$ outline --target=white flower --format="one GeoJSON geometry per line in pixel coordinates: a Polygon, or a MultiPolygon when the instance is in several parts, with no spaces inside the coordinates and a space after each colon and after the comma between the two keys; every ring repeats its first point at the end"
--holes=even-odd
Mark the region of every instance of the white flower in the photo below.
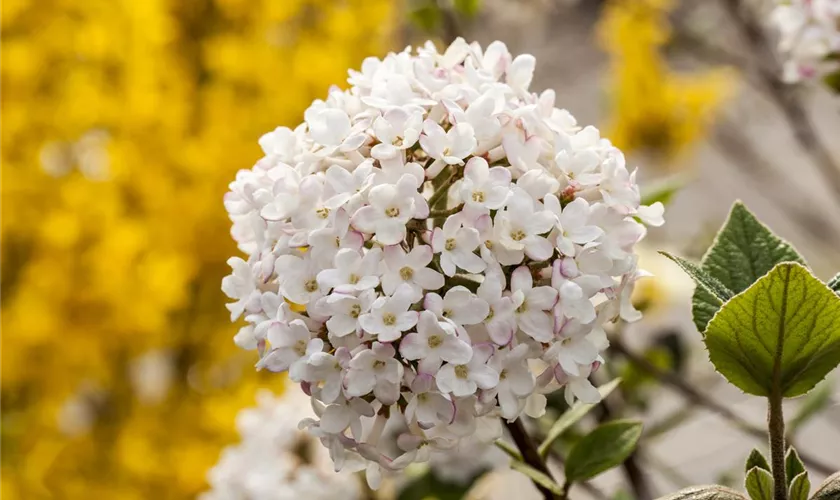
{"type": "Polygon", "coordinates": [[[452,421],[455,411],[455,407],[452,401],[443,395],[432,390],[433,377],[428,374],[417,374],[411,386],[413,396],[407,405],[405,413],[408,420],[416,420],[421,426],[430,427],[443,422],[447,423],[452,421]]]}
{"type": "Polygon", "coordinates": [[[447,323],[439,322],[435,314],[430,311],[422,311],[417,326],[417,332],[408,334],[401,339],[399,351],[404,358],[410,360],[419,360],[418,369],[419,374],[435,374],[443,361],[455,364],[465,364],[470,360],[472,353],[470,345],[458,338],[454,327],[447,323]]]}
{"type": "Polygon", "coordinates": [[[317,279],[319,268],[318,263],[313,259],[307,256],[299,257],[292,255],[282,255],[276,259],[275,268],[278,275],[280,291],[285,298],[294,303],[304,305],[321,297],[323,293],[317,279]]]}
{"type": "Polygon", "coordinates": [[[389,342],[399,339],[404,331],[408,330],[416,325],[418,320],[418,312],[409,310],[414,293],[411,287],[407,285],[401,285],[391,297],[380,297],[371,305],[371,311],[359,317],[359,323],[366,332],[376,336],[380,342],[389,342]]]}
{"type": "Polygon", "coordinates": [[[335,194],[324,202],[326,209],[333,210],[346,206],[348,211],[353,211],[360,206],[363,200],[363,194],[372,184],[374,173],[373,163],[369,160],[359,165],[351,172],[341,166],[333,165],[328,168],[325,174],[325,180],[335,194]]]}
{"type": "Polygon", "coordinates": [[[785,58],[783,78],[790,83],[813,79],[840,69],[836,56],[840,51],[840,28],[837,23],[840,19],[840,9],[835,0],[793,0],[778,3],[770,17],[771,21],[780,32],[779,49],[785,58]]]}
{"type": "Polygon", "coordinates": [[[565,386],[564,396],[568,404],[572,405],[576,398],[582,402],[591,404],[598,403],[601,399],[600,395],[598,391],[589,380],[591,372],[591,366],[581,367],[580,375],[576,376],[569,376],[558,364],[555,368],[555,377],[560,384],[565,386]]]}
{"type": "MultiPolygon", "coordinates": [[[[370,485],[414,463],[467,446],[471,440],[493,442],[501,428],[499,417],[541,416],[554,378],[565,388],[567,398],[595,402],[599,393],[586,377],[603,362],[607,322],[639,318],[630,298],[635,281],[646,274],[636,268],[635,246],[648,229],[663,222],[663,205],[641,206],[636,174],[619,151],[593,127],[579,125],[568,111],[557,108],[553,90],[534,95],[529,89],[536,65],[532,55],[512,56],[504,44],[496,41],[486,48],[459,39],[440,52],[432,43],[364,61],[361,71],[350,71],[347,91],[336,87],[306,110],[303,123],[293,129],[279,128],[259,139],[266,157],[237,173],[223,202],[232,222],[231,234],[245,256],[231,259],[232,274],[222,281],[233,320],[245,319],[234,340],[241,348],[257,350],[260,368],[283,371],[309,395],[314,416],[299,423],[326,446],[336,469],[365,470],[370,485]],[[538,380],[529,372],[531,367],[546,366],[538,380]]],[[[285,491],[267,471],[259,489],[230,490],[228,497],[272,498],[285,491]]],[[[813,18],[835,20],[837,11],[825,11],[825,0],[814,0],[813,18]]],[[[290,498],[318,498],[303,488],[290,498]]]]}
{"type": "Polygon", "coordinates": [[[363,134],[356,134],[352,133],[351,123],[347,113],[341,110],[328,108],[316,109],[310,108],[305,115],[310,135],[314,141],[327,148],[338,149],[342,151],[348,151],[356,149],[362,145],[366,138],[363,134]]]}
{"type": "Polygon", "coordinates": [[[499,373],[499,381],[496,390],[503,417],[509,420],[515,419],[521,412],[525,405],[525,398],[533,392],[536,382],[534,376],[527,364],[526,359],[529,353],[529,347],[525,344],[521,344],[512,349],[505,349],[497,351],[489,361],[490,366],[499,373]]]}
{"type": "Polygon", "coordinates": [[[278,322],[268,329],[268,339],[272,348],[257,364],[257,368],[265,368],[271,371],[279,372],[289,370],[295,364],[297,369],[302,369],[311,354],[322,351],[324,344],[322,340],[311,338],[311,334],[305,323],[301,320],[295,320],[288,324],[278,322]]]}
{"type": "Polygon", "coordinates": [[[477,296],[489,304],[488,314],[485,320],[485,326],[492,341],[501,346],[509,344],[517,330],[517,321],[514,313],[515,307],[510,296],[503,296],[502,293],[505,287],[504,275],[488,274],[477,290],[477,296]]]}
{"type": "Polygon", "coordinates": [[[334,264],[336,268],[326,269],[318,273],[317,280],[320,287],[324,290],[332,289],[336,293],[346,294],[360,292],[371,289],[379,284],[378,270],[381,256],[381,250],[373,249],[362,256],[359,251],[352,249],[342,249],[336,254],[334,264]]]}
{"type": "Polygon", "coordinates": [[[385,245],[392,245],[400,243],[405,237],[406,233],[405,225],[414,215],[415,208],[414,197],[416,191],[414,178],[407,174],[402,176],[396,185],[382,184],[371,188],[369,195],[370,205],[359,208],[351,218],[351,224],[362,232],[375,234],[377,241],[385,245]]]}
{"type": "Polygon", "coordinates": [[[361,351],[355,355],[349,363],[349,368],[345,380],[345,393],[352,398],[366,395],[373,391],[376,398],[386,405],[395,404],[399,395],[399,384],[403,371],[402,365],[394,357],[394,348],[389,344],[375,342],[372,348],[361,351]]]}
{"type": "Polygon", "coordinates": [[[487,303],[464,287],[459,285],[448,290],[442,299],[436,292],[427,294],[424,301],[424,309],[435,313],[439,318],[448,320],[457,325],[471,325],[478,324],[486,318],[489,312],[489,307],[487,303]]]}
{"type": "Polygon", "coordinates": [[[373,290],[366,290],[357,297],[352,295],[347,295],[336,293],[330,295],[324,298],[320,299],[320,306],[328,308],[329,314],[329,318],[326,323],[327,328],[329,332],[337,337],[343,337],[351,333],[357,333],[362,329],[358,319],[363,315],[369,312],[372,305],[375,300],[376,295],[373,290]]]}
{"type": "Polygon", "coordinates": [[[459,193],[466,206],[475,209],[497,210],[504,206],[510,193],[511,172],[507,168],[501,167],[489,168],[487,161],[480,157],[473,157],[465,165],[464,176],[459,193]]]}
{"type": "Polygon", "coordinates": [[[505,210],[497,213],[494,221],[497,241],[508,249],[514,252],[517,257],[515,262],[501,262],[506,265],[519,264],[525,254],[533,260],[540,261],[548,259],[553,253],[553,246],[545,236],[554,225],[554,218],[550,212],[543,210],[536,210],[532,199],[527,193],[514,191],[505,210]]]}
{"type": "Polygon", "coordinates": [[[548,313],[554,306],[557,300],[558,292],[554,288],[547,286],[534,287],[530,269],[526,266],[520,266],[513,273],[511,279],[512,300],[515,308],[515,315],[519,328],[533,339],[542,342],[549,342],[553,337],[553,323],[552,316],[548,313]]]}
{"type": "Polygon", "coordinates": [[[228,259],[227,263],[232,269],[232,274],[224,278],[222,282],[222,290],[230,299],[236,299],[235,303],[226,304],[231,313],[231,321],[238,319],[245,311],[251,312],[255,312],[259,310],[261,293],[257,288],[254,275],[251,266],[241,258],[235,257],[228,259]]]}
{"type": "Polygon", "coordinates": [[[423,123],[423,114],[419,108],[394,108],[387,111],[373,122],[373,128],[377,138],[380,142],[371,149],[371,154],[374,158],[382,160],[393,158],[402,150],[412,147],[419,138],[423,123]]]}
{"type": "Polygon", "coordinates": [[[565,256],[574,256],[576,251],[575,245],[584,245],[597,239],[603,234],[603,230],[597,226],[589,224],[590,206],[584,198],[577,198],[561,209],[561,205],[556,196],[550,194],[545,197],[545,207],[557,217],[557,227],[558,232],[555,243],[556,248],[565,256]]]}
{"type": "Polygon", "coordinates": [[[436,379],[438,388],[445,393],[451,393],[455,396],[465,396],[475,393],[476,389],[480,388],[485,390],[494,388],[499,382],[499,373],[486,364],[493,352],[492,347],[485,345],[473,346],[472,356],[467,364],[446,364],[437,372],[436,379]]]}
{"type": "Polygon", "coordinates": [[[207,472],[207,480],[211,489],[199,496],[199,500],[229,500],[235,498],[257,498],[265,500],[285,500],[291,498],[305,498],[315,500],[328,500],[334,498],[353,500],[361,498],[361,486],[356,476],[349,470],[338,474],[332,469],[327,451],[313,436],[298,428],[298,421],[314,416],[305,395],[299,391],[286,390],[279,398],[265,391],[257,394],[257,406],[241,410],[236,419],[241,441],[224,449],[217,463],[207,472]]]}
{"type": "Polygon", "coordinates": [[[417,295],[422,295],[423,290],[436,290],[442,287],[445,282],[443,275],[428,267],[433,258],[433,249],[426,245],[415,246],[408,254],[398,244],[384,248],[384,261],[388,269],[381,277],[383,291],[387,294],[392,294],[402,284],[408,284],[417,295]]]}
{"type": "Polygon", "coordinates": [[[447,276],[453,276],[458,267],[470,273],[477,273],[483,271],[487,264],[474,252],[480,244],[479,233],[475,228],[463,227],[462,222],[454,217],[449,217],[441,228],[435,228],[432,238],[432,247],[435,253],[441,253],[440,263],[442,269],[447,276]]]}
{"type": "Polygon", "coordinates": [[[444,163],[461,165],[464,163],[463,159],[469,155],[476,148],[477,144],[472,126],[466,123],[462,123],[454,126],[447,132],[437,123],[431,120],[426,120],[423,125],[423,133],[419,139],[422,146],[429,156],[444,163]]]}

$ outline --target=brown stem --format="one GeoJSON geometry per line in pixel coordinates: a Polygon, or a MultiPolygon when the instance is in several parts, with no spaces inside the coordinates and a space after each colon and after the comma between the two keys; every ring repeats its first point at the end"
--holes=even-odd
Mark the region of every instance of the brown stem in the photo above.
{"type": "MultiPolygon", "coordinates": [[[[552,477],[544,461],[538,452],[537,448],[524,428],[520,418],[512,422],[505,421],[505,425],[519,450],[525,463],[534,469],[544,474],[549,477],[552,477]]],[[[533,482],[546,500],[554,500],[555,496],[551,491],[537,483],[533,482]]]]}
{"type": "Polygon", "coordinates": [[[773,394],[768,399],[768,428],[770,441],[771,467],[774,483],[774,500],[787,500],[787,495],[785,463],[785,428],[782,405],[783,397],[779,394],[773,394]]]}
{"type": "MultiPolygon", "coordinates": [[[[710,410],[714,412],[731,423],[739,430],[762,440],[767,440],[767,431],[746,421],[729,408],[706,396],[698,391],[673,372],[663,370],[657,367],[644,358],[628,349],[621,340],[613,337],[610,341],[610,349],[620,353],[630,362],[682,396],[692,403],[710,410]]],[[[817,459],[805,453],[800,453],[800,459],[816,471],[828,475],[833,472],[833,468],[828,466],[817,459]]]]}
{"type": "MultiPolygon", "coordinates": [[[[637,500],[650,500],[654,497],[649,483],[639,464],[639,458],[643,443],[639,443],[633,452],[622,464],[622,468],[629,483],[637,500]]],[[[614,414],[613,408],[608,404],[606,400],[602,400],[599,405],[602,411],[601,421],[609,420],[614,414]]]]}
{"type": "Polygon", "coordinates": [[[795,94],[794,89],[784,83],[778,76],[782,71],[771,44],[759,24],[754,17],[746,13],[742,0],[723,0],[723,4],[751,51],[763,65],[758,71],[767,88],[769,95],[781,110],[792,130],[795,139],[806,154],[810,155],[812,160],[826,181],[836,201],[840,201],[840,169],[828,149],[819,138],[804,106],[795,94]]]}

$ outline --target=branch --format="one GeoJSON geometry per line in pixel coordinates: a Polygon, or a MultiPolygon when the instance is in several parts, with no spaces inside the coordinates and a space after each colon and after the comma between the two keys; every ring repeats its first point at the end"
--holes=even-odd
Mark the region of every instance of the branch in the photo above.
{"type": "MultiPolygon", "coordinates": [[[[629,361],[642,370],[654,377],[661,383],[678,393],[691,403],[709,409],[728,421],[738,429],[745,433],[764,441],[767,439],[767,431],[750,423],[735,413],[728,407],[723,405],[699,392],[673,372],[663,370],[657,367],[642,357],[628,349],[619,339],[610,338],[610,348],[620,353],[629,361]]],[[[827,475],[833,473],[833,467],[828,466],[817,459],[804,453],[800,453],[801,460],[820,473],[827,475]]]]}
{"type": "MultiPolygon", "coordinates": [[[[525,463],[534,469],[544,474],[549,477],[552,477],[544,461],[537,451],[537,448],[525,430],[520,418],[512,422],[505,421],[505,425],[519,450],[525,463]]],[[[554,500],[555,496],[551,491],[541,485],[533,482],[546,500],[554,500]]]]}
{"type": "Polygon", "coordinates": [[[753,17],[745,13],[741,0],[721,0],[751,51],[766,66],[758,68],[758,72],[767,88],[769,95],[781,110],[793,132],[794,137],[801,147],[811,158],[826,181],[836,200],[840,203],[840,169],[828,149],[821,141],[802,103],[795,94],[793,89],[780,80],[781,67],[776,57],[771,45],[760,26],[753,17]]]}

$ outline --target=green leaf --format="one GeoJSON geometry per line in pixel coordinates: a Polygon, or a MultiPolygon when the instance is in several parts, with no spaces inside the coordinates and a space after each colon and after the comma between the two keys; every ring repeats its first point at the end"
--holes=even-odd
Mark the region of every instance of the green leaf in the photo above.
{"type": "MultiPolygon", "coordinates": [[[[546,457],[554,442],[567,430],[587,414],[596,404],[578,402],[561,415],[548,432],[546,438],[539,446],[538,450],[541,456],[546,457]]],[[[617,378],[597,388],[602,400],[608,396],[621,382],[621,378],[617,378]]]]}
{"type": "Polygon", "coordinates": [[[479,12],[481,5],[481,0],[454,0],[454,4],[455,10],[465,16],[470,17],[475,16],[479,12]]]}
{"type": "Polygon", "coordinates": [[[744,495],[736,491],[721,485],[704,485],[702,486],[692,486],[679,491],[657,500],[747,500],[744,495]]]}
{"type": "Polygon", "coordinates": [[[587,435],[580,439],[570,450],[566,463],[566,476],[569,481],[577,481],[586,480],[622,463],[633,451],[642,433],[642,423],[634,420],[617,420],[599,426],[587,435]]]}
{"type": "Polygon", "coordinates": [[[535,469],[520,461],[513,460],[510,465],[512,469],[522,473],[541,486],[558,495],[563,495],[563,489],[547,475],[535,469]]]}
{"type": "Polygon", "coordinates": [[[795,397],[806,393],[840,363],[840,299],[804,267],[796,263],[783,263],[776,266],[764,277],[725,304],[708,325],[705,340],[710,360],[719,372],[731,383],[747,393],[760,396],[769,396],[777,390],[785,397],[795,397]]]}
{"type": "Polygon", "coordinates": [[[834,389],[833,381],[827,379],[821,383],[803,399],[796,412],[792,418],[786,422],[786,430],[789,436],[793,434],[804,424],[807,423],[810,419],[819,414],[832,403],[832,397],[834,389]]]}
{"type": "Polygon", "coordinates": [[[515,447],[501,439],[495,440],[495,445],[499,448],[511,458],[514,460],[521,461],[523,460],[521,455],[519,451],[515,447]]]}
{"type": "Polygon", "coordinates": [[[787,486],[790,486],[795,477],[806,471],[805,467],[799,456],[795,449],[791,446],[786,455],[785,462],[786,480],[787,486]]]}
{"type": "Polygon", "coordinates": [[[774,487],[773,489],[774,481],[772,475],[769,471],[759,467],[753,467],[747,474],[745,480],[745,487],[752,500],[773,500],[774,487]]]}
{"type": "Polygon", "coordinates": [[[794,477],[794,478],[790,484],[789,489],[789,500],[808,500],[808,496],[810,492],[810,481],[807,472],[803,472],[794,477]]]}
{"type": "Polygon", "coordinates": [[[767,471],[771,471],[771,468],[769,464],[766,459],[758,449],[753,449],[747,459],[745,468],[745,472],[749,472],[753,468],[757,467],[767,471]]]}
{"type": "Polygon", "coordinates": [[[734,293],[714,277],[702,269],[697,265],[687,260],[663,251],[658,252],[670,259],[674,262],[700,286],[708,292],[714,295],[719,301],[724,302],[733,297],[734,293]]]}
{"type": "Polygon", "coordinates": [[[818,488],[810,500],[840,500],[840,472],[837,472],[826,479],[818,488]]]}
{"type": "Polygon", "coordinates": [[[687,176],[674,176],[656,185],[642,193],[640,204],[645,206],[660,202],[667,206],[677,192],[683,188],[688,182],[687,176]]]}
{"type": "Polygon", "coordinates": [[[838,273],[831,279],[827,282],[827,286],[831,289],[836,293],[840,294],[840,273],[838,273]]]}
{"type": "MultiPolygon", "coordinates": [[[[738,294],[745,290],[780,262],[798,262],[804,265],[804,261],[792,246],[774,234],[751,213],[739,200],[734,204],[726,221],[703,258],[700,267],[734,293],[738,294]]],[[[723,303],[704,290],[697,288],[693,298],[693,310],[695,324],[700,332],[704,332],[710,319],[723,303]]]]}

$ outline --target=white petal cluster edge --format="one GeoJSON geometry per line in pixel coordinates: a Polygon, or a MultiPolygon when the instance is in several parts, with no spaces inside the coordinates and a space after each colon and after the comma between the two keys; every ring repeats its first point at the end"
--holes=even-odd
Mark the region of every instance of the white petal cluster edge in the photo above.
{"type": "Polygon", "coordinates": [[[608,345],[603,326],[619,318],[631,322],[641,317],[629,300],[635,281],[646,274],[638,268],[634,247],[646,234],[645,225],[663,224],[663,204],[641,206],[635,171],[628,170],[623,154],[591,126],[581,127],[567,110],[556,108],[554,91],[529,92],[536,61],[532,55],[512,56],[503,42],[493,42],[486,49],[459,39],[441,53],[431,44],[365,60],[360,71],[349,71],[349,90],[331,89],[327,100],[315,100],[296,129],[280,127],[259,139],[265,156],[250,169],[239,171],[224,202],[233,224],[232,235],[248,258],[231,257],[232,274],[223,280],[233,321],[243,316],[247,323],[234,338],[239,347],[259,350],[258,368],[287,373],[310,397],[315,416],[300,422],[328,448],[337,470],[365,468],[370,486],[377,487],[382,475],[428,459],[430,451],[451,449],[468,436],[483,435],[489,442],[501,432],[500,420],[542,413],[546,394],[564,387],[567,400],[598,401],[598,391],[587,379],[604,361],[600,355],[608,345]]]}

